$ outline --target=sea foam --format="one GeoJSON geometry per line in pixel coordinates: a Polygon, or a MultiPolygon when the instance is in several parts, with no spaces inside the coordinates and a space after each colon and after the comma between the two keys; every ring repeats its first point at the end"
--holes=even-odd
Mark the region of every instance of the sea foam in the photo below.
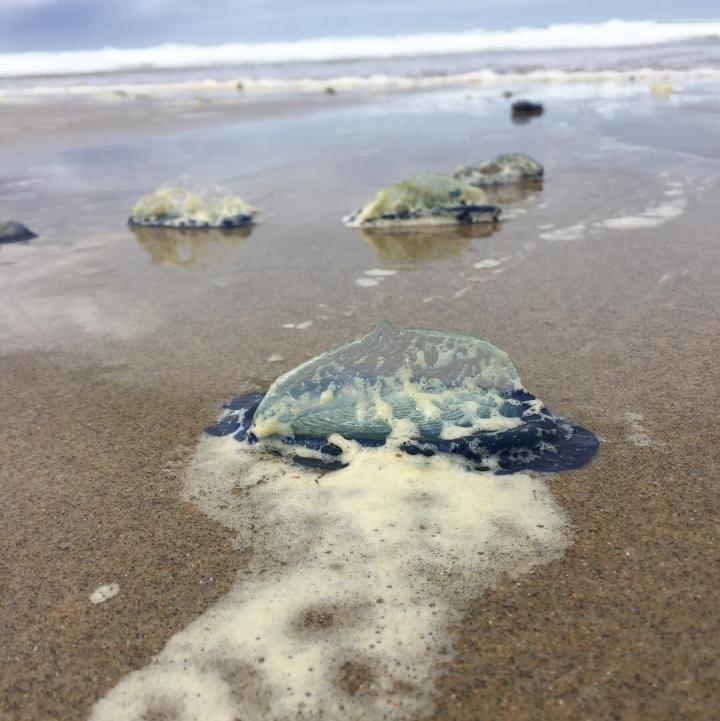
{"type": "Polygon", "coordinates": [[[179,721],[253,721],[326,718],[341,721],[413,719],[432,709],[434,681],[453,647],[448,625],[461,621],[466,603],[508,573],[512,578],[561,556],[570,541],[565,518],[542,479],[522,473],[507,476],[471,471],[448,456],[408,456],[392,446],[366,449],[334,436],[348,466],[327,475],[247,447],[228,437],[202,439],[184,477],[184,498],[236,533],[236,547],[254,553],[229,592],[186,628],[176,634],[147,666],[127,676],[92,708],[91,721],[139,721],[150,717],[179,721]]]}

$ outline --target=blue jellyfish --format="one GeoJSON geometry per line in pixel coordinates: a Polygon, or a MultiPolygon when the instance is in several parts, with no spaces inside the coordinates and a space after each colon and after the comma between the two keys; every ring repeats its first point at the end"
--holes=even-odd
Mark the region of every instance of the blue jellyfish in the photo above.
{"type": "Polygon", "coordinates": [[[240,443],[261,444],[270,451],[290,455],[297,463],[331,469],[341,467],[341,448],[330,439],[334,433],[368,447],[379,447],[392,440],[400,451],[413,455],[456,454],[482,470],[509,473],[525,470],[555,472],[580,467],[594,457],[599,439],[590,431],[556,415],[522,386],[517,370],[507,354],[491,344],[467,334],[426,329],[402,329],[383,322],[368,335],[313,358],[279,377],[267,391],[247,393],[227,403],[219,422],[205,430],[212,436],[232,436],[240,443]]]}

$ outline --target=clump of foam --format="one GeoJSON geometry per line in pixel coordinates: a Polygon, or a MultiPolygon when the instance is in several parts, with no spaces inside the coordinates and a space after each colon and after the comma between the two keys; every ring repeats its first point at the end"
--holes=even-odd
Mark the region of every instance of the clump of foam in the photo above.
{"type": "Polygon", "coordinates": [[[246,226],[252,223],[257,210],[239,197],[227,193],[218,188],[190,187],[178,185],[160,188],[155,192],[141,197],[134,207],[129,221],[132,225],[195,228],[230,228],[246,226]]]}
{"type": "Polygon", "coordinates": [[[587,229],[585,223],[579,223],[574,225],[547,231],[540,233],[539,237],[544,240],[551,242],[562,242],[580,240],[584,237],[587,229]]]}
{"type": "Polygon", "coordinates": [[[473,472],[448,457],[407,456],[391,446],[368,450],[333,436],[342,449],[346,468],[323,475],[225,438],[204,437],[185,475],[184,497],[237,533],[237,548],[254,551],[251,562],[241,570],[233,589],[187,628],[177,633],[146,667],[129,675],[92,708],[91,721],[137,721],[150,717],[181,721],[254,721],[327,718],[337,720],[411,719],[431,710],[434,681],[439,664],[453,648],[447,625],[461,620],[465,602],[493,585],[504,574],[516,576],[560,556],[569,542],[565,519],[542,480],[523,474],[504,476],[473,472]]]}
{"type": "Polygon", "coordinates": [[[421,173],[413,178],[393,185],[378,192],[374,199],[362,208],[344,219],[345,224],[352,227],[377,227],[398,225],[494,223],[500,217],[500,209],[487,203],[486,196],[481,190],[449,176],[430,173],[421,173]]]}
{"type": "Polygon", "coordinates": [[[475,165],[465,166],[460,166],[454,174],[456,178],[477,187],[490,187],[518,183],[524,181],[537,181],[542,179],[544,174],[544,167],[531,157],[520,153],[500,154],[492,159],[475,165]]]}
{"type": "Polygon", "coordinates": [[[672,199],[664,203],[648,207],[638,214],[620,216],[605,219],[595,225],[610,230],[632,230],[657,227],[677,218],[684,213],[686,204],[683,183],[676,181],[669,181],[664,195],[672,199]]]}
{"type": "Polygon", "coordinates": [[[653,228],[664,224],[682,215],[685,208],[685,199],[681,197],[674,201],[648,208],[638,215],[622,216],[606,219],[597,225],[612,230],[631,230],[647,228],[653,228]]]}

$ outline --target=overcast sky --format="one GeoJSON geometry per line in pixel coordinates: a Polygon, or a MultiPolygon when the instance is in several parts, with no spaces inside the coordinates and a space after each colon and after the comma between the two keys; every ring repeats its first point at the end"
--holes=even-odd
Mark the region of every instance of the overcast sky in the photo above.
{"type": "Polygon", "coordinates": [[[538,26],[559,22],[595,22],[612,18],[633,19],[667,19],[710,18],[720,16],[720,3],[716,0],[602,0],[394,0],[183,0],[0,0],[0,52],[35,50],[91,49],[105,46],[142,47],[168,42],[178,42],[205,45],[223,42],[246,42],[296,39],[331,35],[388,34],[477,29],[507,29],[519,26],[538,26]]]}

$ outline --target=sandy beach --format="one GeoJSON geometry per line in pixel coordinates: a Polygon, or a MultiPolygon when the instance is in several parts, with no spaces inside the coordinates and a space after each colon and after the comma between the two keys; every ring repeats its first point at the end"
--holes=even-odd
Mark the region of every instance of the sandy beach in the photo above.
{"type": "Polygon", "coordinates": [[[641,83],[508,88],[545,104],[544,117],[514,125],[502,89],[471,86],[421,92],[287,96],[237,101],[189,100],[184,106],[127,97],[109,104],[0,106],[3,212],[39,233],[31,242],[0,246],[0,484],[5,496],[0,554],[0,718],[16,721],[83,720],[96,702],[231,589],[250,556],[233,548],[233,532],[182,499],[180,478],[205,427],[216,420],[221,404],[243,392],[267,387],[279,374],[332,346],[367,333],[382,318],[401,326],[459,330],[486,339],[509,353],[526,383],[551,409],[594,431],[603,443],[589,466],[545,479],[572,528],[572,544],[562,557],[477,596],[450,632],[454,648],[444,655],[429,719],[714,720],[720,700],[717,519],[720,320],[720,249],[717,242],[720,139],[716,86],[689,83],[660,98],[641,83]],[[506,219],[493,234],[444,232],[424,240],[366,235],[339,222],[383,186],[424,170],[451,172],[459,165],[511,151],[526,152],[544,162],[544,186],[501,199],[506,219]],[[199,183],[223,183],[260,208],[259,223],[246,236],[134,233],[125,224],[137,196],[186,173],[199,183]],[[117,583],[120,593],[102,604],[88,600],[96,587],[117,583]]]}

